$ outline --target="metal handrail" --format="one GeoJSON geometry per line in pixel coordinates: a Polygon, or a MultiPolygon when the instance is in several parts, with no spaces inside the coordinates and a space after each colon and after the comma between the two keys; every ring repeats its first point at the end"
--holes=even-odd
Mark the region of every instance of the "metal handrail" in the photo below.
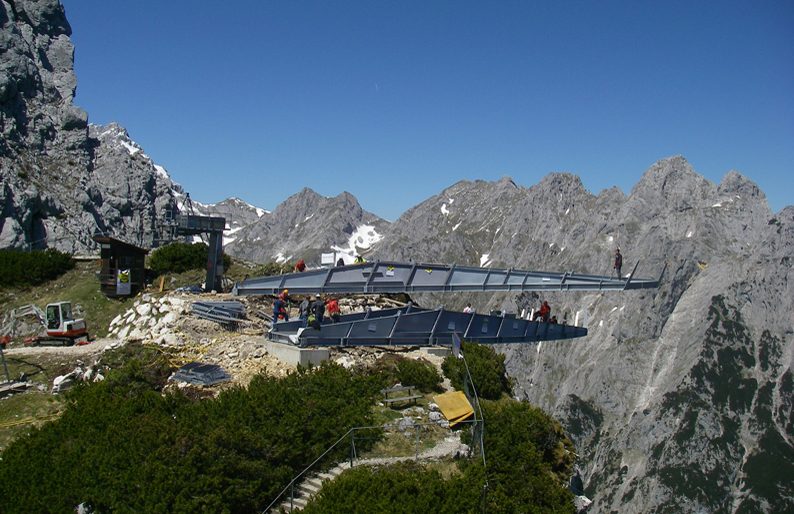
{"type": "MultiPolygon", "coordinates": [[[[353,427],[347,431],[347,432],[303,470],[290,481],[287,485],[265,509],[262,514],[264,514],[272,508],[294,484],[299,479],[341,442],[347,438],[347,436],[359,427],[353,427]]],[[[369,428],[379,428],[377,427],[366,427],[369,428]]]]}
{"type": "MultiPolygon", "coordinates": [[[[350,429],[319,456],[312,463],[307,466],[289,482],[261,513],[264,514],[270,511],[283,497],[287,491],[293,488],[297,481],[303,477],[309,471],[322,459],[341,442],[347,439],[349,435],[353,434],[357,431],[372,429],[384,429],[387,425],[376,425],[372,426],[366,426],[354,427],[350,429]]],[[[459,424],[474,424],[478,421],[483,422],[481,411],[480,413],[480,419],[459,421],[459,424]]],[[[436,426],[437,424],[433,422],[425,423],[414,423],[413,427],[428,426],[436,426]]],[[[352,466],[352,454],[351,456],[351,468],[352,466]]]]}

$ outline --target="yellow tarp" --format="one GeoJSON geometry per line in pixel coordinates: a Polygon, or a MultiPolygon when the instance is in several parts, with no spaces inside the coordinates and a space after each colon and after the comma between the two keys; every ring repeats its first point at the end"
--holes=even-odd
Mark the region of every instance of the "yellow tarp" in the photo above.
{"type": "Polygon", "coordinates": [[[433,398],[435,402],[439,407],[442,413],[450,423],[453,428],[458,423],[470,417],[474,412],[472,407],[465,395],[462,391],[454,391],[435,396],[433,398]]]}

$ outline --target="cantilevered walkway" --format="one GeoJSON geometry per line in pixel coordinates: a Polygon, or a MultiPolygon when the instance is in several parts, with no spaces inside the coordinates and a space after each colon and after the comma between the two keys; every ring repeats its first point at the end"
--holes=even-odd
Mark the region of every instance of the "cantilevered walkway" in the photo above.
{"type": "Polygon", "coordinates": [[[248,279],[235,285],[233,293],[237,295],[272,295],[288,289],[290,294],[339,293],[365,293],[464,292],[491,291],[618,291],[658,287],[660,279],[638,278],[634,276],[638,263],[629,275],[623,278],[564,272],[548,272],[472,267],[451,265],[377,261],[370,263],[248,279]]]}
{"type": "Polygon", "coordinates": [[[293,344],[299,346],[385,346],[398,345],[435,346],[449,346],[452,342],[452,334],[456,333],[464,340],[483,344],[520,343],[577,338],[587,335],[587,328],[522,319],[511,316],[496,316],[452,311],[444,309],[429,310],[410,306],[400,308],[369,311],[342,316],[336,324],[327,319],[319,329],[306,328],[306,322],[302,320],[275,323],[267,336],[271,341],[293,344]]]}
{"type": "MultiPolygon", "coordinates": [[[[621,278],[564,272],[547,272],[471,267],[451,265],[377,261],[370,263],[250,279],[235,285],[233,293],[237,295],[275,295],[287,289],[290,295],[406,293],[425,292],[540,291],[620,291],[658,287],[660,279],[635,278],[636,265],[630,274],[621,278]]],[[[509,315],[499,316],[457,312],[443,309],[429,310],[410,306],[403,308],[343,315],[338,323],[325,322],[319,329],[307,327],[305,321],[275,322],[268,335],[269,340],[300,346],[375,346],[387,345],[449,346],[454,332],[467,341],[487,344],[520,343],[578,338],[587,335],[587,328],[517,318],[509,315]]]]}

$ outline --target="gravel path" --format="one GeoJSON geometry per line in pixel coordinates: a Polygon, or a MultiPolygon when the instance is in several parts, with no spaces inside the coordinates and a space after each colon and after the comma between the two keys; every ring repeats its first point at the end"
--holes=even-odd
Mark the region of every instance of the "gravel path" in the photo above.
{"type": "Polygon", "coordinates": [[[102,338],[85,345],[65,346],[27,346],[11,348],[4,350],[4,353],[9,356],[40,355],[44,355],[48,354],[73,356],[90,355],[102,352],[108,347],[115,343],[119,343],[118,339],[108,338],[102,338]]]}

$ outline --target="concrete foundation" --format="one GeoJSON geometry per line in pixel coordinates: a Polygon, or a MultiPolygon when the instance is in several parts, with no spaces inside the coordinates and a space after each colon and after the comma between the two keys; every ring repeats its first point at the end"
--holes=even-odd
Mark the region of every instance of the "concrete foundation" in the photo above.
{"type": "Polygon", "coordinates": [[[425,347],[420,350],[432,356],[445,357],[451,353],[451,349],[446,347],[435,346],[433,347],[425,347]]]}
{"type": "Polygon", "coordinates": [[[330,356],[330,351],[326,348],[300,348],[294,345],[286,344],[265,340],[265,347],[269,354],[288,364],[298,365],[299,364],[304,367],[311,365],[318,365],[323,361],[328,360],[330,356]]]}

